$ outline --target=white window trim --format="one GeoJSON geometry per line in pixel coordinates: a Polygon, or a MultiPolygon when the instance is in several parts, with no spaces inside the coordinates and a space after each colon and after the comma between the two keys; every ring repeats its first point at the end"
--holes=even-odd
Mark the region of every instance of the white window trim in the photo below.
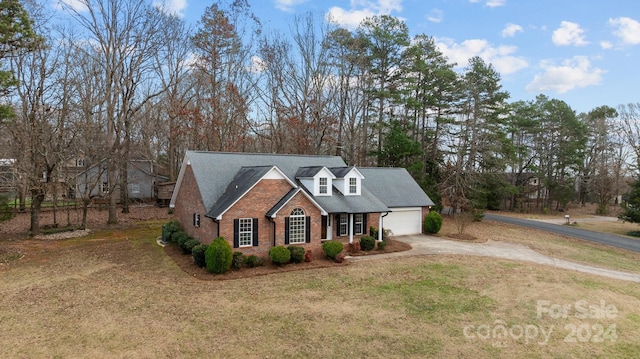
{"type": "Polygon", "coordinates": [[[305,243],[306,229],[306,218],[304,210],[298,207],[297,207],[292,210],[289,220],[289,244],[296,244],[305,243]]]}
{"type": "Polygon", "coordinates": [[[354,235],[360,235],[364,234],[364,230],[363,226],[364,222],[364,214],[362,213],[358,213],[353,215],[354,221],[354,235]],[[360,230],[358,232],[357,228],[358,224],[360,226],[360,230]],[[359,221],[358,219],[359,216],[359,221]]]}
{"type": "Polygon", "coordinates": [[[329,182],[327,177],[320,177],[318,180],[319,185],[318,186],[318,191],[319,195],[327,195],[328,193],[328,184],[329,182]],[[324,179],[324,184],[322,183],[323,181],[324,179]]]}
{"type": "Polygon", "coordinates": [[[348,214],[340,214],[338,219],[338,223],[337,223],[339,230],[339,236],[343,237],[349,235],[349,218],[348,214]],[[344,224],[344,232],[342,231],[343,227],[344,224]],[[344,218],[344,222],[343,224],[343,220],[344,218]]]}
{"type": "Polygon", "coordinates": [[[253,246],[253,218],[240,218],[238,225],[238,247],[249,247],[253,246]],[[248,239],[248,244],[243,244],[243,239],[248,239]],[[247,235],[249,237],[242,238],[247,235]]]}
{"type": "Polygon", "coordinates": [[[351,195],[356,195],[358,192],[358,179],[355,177],[349,177],[348,180],[348,193],[351,195]],[[352,181],[354,182],[352,185],[352,181]],[[352,190],[353,188],[353,192],[352,190]]]}

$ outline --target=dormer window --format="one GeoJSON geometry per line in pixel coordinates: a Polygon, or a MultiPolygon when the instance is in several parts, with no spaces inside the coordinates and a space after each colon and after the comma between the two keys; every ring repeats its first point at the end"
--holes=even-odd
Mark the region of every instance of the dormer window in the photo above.
{"type": "Polygon", "coordinates": [[[320,177],[319,180],[319,194],[327,194],[328,192],[328,178],[326,177],[320,177]]]}
{"type": "Polygon", "coordinates": [[[357,194],[357,178],[352,177],[350,178],[349,179],[349,194],[357,194]]]}

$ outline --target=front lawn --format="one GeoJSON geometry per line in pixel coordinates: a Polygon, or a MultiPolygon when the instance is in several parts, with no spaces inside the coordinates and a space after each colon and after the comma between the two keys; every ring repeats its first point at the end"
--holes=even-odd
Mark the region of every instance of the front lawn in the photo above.
{"type": "Polygon", "coordinates": [[[637,284],[526,263],[477,257],[439,255],[362,261],[343,266],[297,271],[227,281],[203,281],[184,271],[154,242],[161,226],[158,222],[127,229],[93,233],[89,238],[55,241],[28,240],[20,243],[24,258],[0,266],[0,330],[8,335],[0,336],[0,357],[64,358],[181,357],[296,357],[468,357],[483,358],[506,357],[634,357],[640,350],[640,288],[637,284]],[[614,309],[613,315],[578,315],[582,305],[614,309]],[[565,317],[556,309],[571,307],[565,317]]]}

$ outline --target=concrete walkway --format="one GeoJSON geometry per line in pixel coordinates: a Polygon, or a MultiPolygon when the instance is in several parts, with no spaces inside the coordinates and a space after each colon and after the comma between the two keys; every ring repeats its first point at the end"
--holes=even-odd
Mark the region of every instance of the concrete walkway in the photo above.
{"type": "Polygon", "coordinates": [[[396,236],[394,239],[410,244],[412,249],[407,251],[376,255],[350,257],[349,260],[354,262],[359,261],[406,256],[443,254],[453,254],[472,255],[499,258],[522,261],[545,265],[618,279],[627,281],[640,282],[640,274],[630,273],[600,268],[554,258],[539,253],[523,245],[505,242],[491,241],[484,243],[468,243],[444,239],[436,237],[423,235],[396,236]]]}

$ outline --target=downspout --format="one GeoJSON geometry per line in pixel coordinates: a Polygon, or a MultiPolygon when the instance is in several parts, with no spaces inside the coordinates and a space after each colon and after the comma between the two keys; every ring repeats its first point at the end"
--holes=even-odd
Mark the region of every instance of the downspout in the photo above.
{"type": "Polygon", "coordinates": [[[387,216],[389,212],[385,212],[385,214],[380,216],[379,221],[378,240],[378,241],[382,241],[383,239],[383,218],[387,216]]]}
{"type": "Polygon", "coordinates": [[[217,229],[217,234],[216,238],[219,238],[220,236],[220,222],[219,220],[214,218],[214,222],[216,222],[217,226],[216,225],[217,229]]]}

